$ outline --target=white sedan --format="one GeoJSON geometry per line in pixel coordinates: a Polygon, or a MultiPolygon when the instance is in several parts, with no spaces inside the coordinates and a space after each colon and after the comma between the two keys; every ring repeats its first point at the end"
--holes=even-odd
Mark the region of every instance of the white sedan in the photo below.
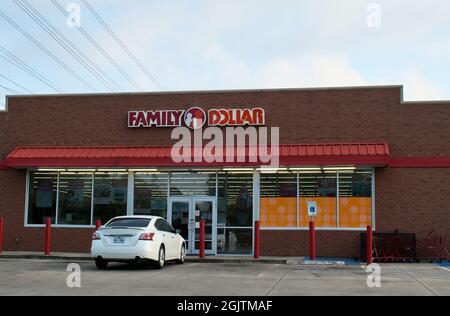
{"type": "Polygon", "coordinates": [[[164,218],[153,216],[123,216],[114,218],[93,234],[92,241],[91,254],[95,260],[96,266],[100,269],[105,269],[109,262],[152,262],[156,268],[162,269],[166,261],[174,260],[180,264],[184,263],[186,251],[186,245],[185,241],[164,218]]]}

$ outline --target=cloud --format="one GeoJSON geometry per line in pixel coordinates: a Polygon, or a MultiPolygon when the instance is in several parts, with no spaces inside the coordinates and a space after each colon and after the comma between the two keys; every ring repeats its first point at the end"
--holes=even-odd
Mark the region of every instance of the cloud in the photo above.
{"type": "Polygon", "coordinates": [[[339,86],[366,85],[367,81],[363,77],[357,70],[353,68],[347,57],[343,55],[333,54],[328,54],[324,55],[318,54],[312,55],[303,55],[291,60],[287,59],[283,60],[277,60],[270,63],[263,71],[262,75],[265,86],[278,87],[300,87],[339,86]]]}
{"type": "Polygon", "coordinates": [[[435,100],[442,100],[446,99],[446,94],[431,80],[424,75],[417,66],[411,66],[402,73],[401,77],[404,84],[404,99],[412,101],[435,100]]]}

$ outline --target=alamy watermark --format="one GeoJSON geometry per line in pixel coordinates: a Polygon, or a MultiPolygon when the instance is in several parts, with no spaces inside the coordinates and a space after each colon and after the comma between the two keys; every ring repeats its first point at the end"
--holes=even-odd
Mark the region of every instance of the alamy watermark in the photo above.
{"type": "Polygon", "coordinates": [[[66,271],[70,273],[67,277],[66,280],[66,284],[68,288],[81,288],[81,269],[80,265],[75,263],[72,263],[67,266],[66,271]]]}
{"type": "Polygon", "coordinates": [[[373,263],[364,268],[367,274],[368,273],[367,279],[366,283],[368,288],[381,288],[381,266],[377,264],[373,263]]]}
{"type": "Polygon", "coordinates": [[[66,8],[66,10],[68,14],[66,22],[67,26],[71,28],[77,28],[81,27],[81,8],[80,4],[76,3],[70,3],[66,8]]]}
{"type": "Polygon", "coordinates": [[[380,4],[376,3],[371,3],[366,6],[367,15],[367,26],[370,28],[381,28],[382,26],[382,9],[380,4]]]}
{"type": "Polygon", "coordinates": [[[172,130],[171,139],[179,141],[172,147],[171,156],[174,163],[204,163],[215,164],[213,163],[245,164],[249,163],[273,167],[279,167],[279,127],[274,127],[270,128],[266,127],[228,127],[224,128],[214,127],[190,129],[186,127],[178,127],[172,130]]]}

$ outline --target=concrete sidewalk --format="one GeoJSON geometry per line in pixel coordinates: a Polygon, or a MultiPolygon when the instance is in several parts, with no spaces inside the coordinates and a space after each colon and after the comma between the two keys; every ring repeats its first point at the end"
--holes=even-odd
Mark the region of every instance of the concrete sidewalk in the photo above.
{"type": "MultiPolygon", "coordinates": [[[[186,262],[199,263],[230,263],[253,264],[272,264],[295,265],[317,265],[340,266],[354,265],[359,263],[355,261],[335,259],[319,259],[315,261],[311,261],[304,257],[262,257],[259,259],[255,259],[251,256],[208,256],[203,259],[199,259],[198,256],[186,256],[186,262]]],[[[0,254],[0,259],[40,259],[42,260],[89,261],[93,260],[89,253],[63,253],[55,252],[48,256],[45,255],[41,252],[7,252],[0,254]]]]}

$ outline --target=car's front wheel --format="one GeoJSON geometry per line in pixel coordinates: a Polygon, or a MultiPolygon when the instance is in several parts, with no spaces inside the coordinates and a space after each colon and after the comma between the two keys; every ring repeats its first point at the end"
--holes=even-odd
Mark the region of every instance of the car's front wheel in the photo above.
{"type": "Polygon", "coordinates": [[[155,268],[160,269],[162,269],[164,267],[165,261],[165,251],[164,246],[161,245],[160,249],[159,250],[158,261],[155,262],[155,268]]]}
{"type": "Polygon", "coordinates": [[[176,263],[179,264],[184,264],[185,260],[186,253],[185,246],[184,244],[183,244],[180,251],[180,255],[179,259],[176,260],[176,263]]]}
{"type": "Polygon", "coordinates": [[[95,261],[96,267],[99,269],[106,269],[108,265],[108,261],[106,261],[100,258],[96,258],[95,261]]]}

